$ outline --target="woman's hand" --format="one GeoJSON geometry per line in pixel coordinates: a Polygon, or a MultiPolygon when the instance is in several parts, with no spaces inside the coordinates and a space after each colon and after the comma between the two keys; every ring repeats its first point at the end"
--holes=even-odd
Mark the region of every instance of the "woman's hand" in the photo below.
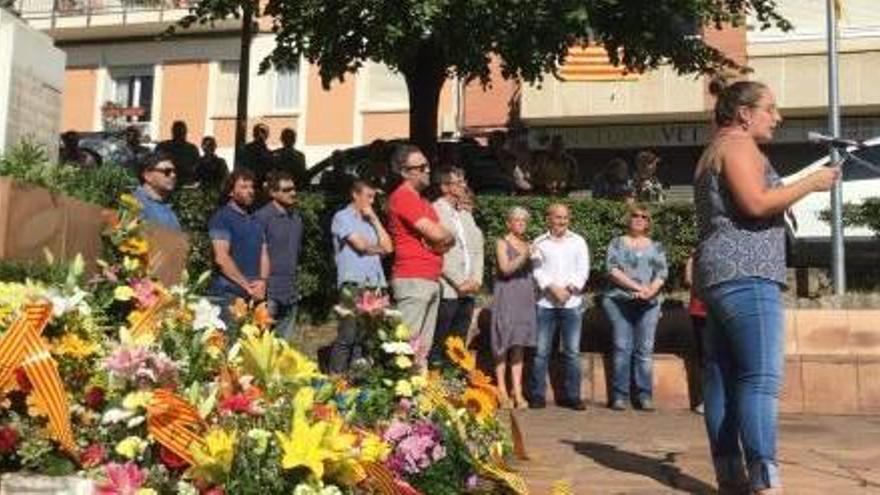
{"type": "Polygon", "coordinates": [[[823,167],[808,176],[809,183],[812,191],[819,192],[829,191],[839,179],[841,175],[841,170],[839,166],[835,165],[830,167],[823,167]]]}

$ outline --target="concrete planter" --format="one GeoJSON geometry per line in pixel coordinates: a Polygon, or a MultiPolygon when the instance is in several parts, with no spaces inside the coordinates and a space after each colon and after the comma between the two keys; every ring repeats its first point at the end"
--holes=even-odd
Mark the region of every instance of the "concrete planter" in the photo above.
{"type": "Polygon", "coordinates": [[[92,481],[81,477],[75,476],[54,477],[22,473],[6,473],[0,479],[0,495],[92,495],[94,491],[94,485],[92,481]]]}

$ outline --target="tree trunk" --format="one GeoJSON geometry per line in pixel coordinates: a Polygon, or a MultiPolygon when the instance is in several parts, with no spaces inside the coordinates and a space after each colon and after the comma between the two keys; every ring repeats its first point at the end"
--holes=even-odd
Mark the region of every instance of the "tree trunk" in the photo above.
{"type": "Polygon", "coordinates": [[[432,163],[436,163],[437,151],[438,117],[438,109],[441,90],[446,79],[445,66],[440,59],[440,55],[437,50],[433,49],[429,42],[425,42],[420,49],[415,61],[408,67],[403,68],[403,73],[407,83],[410,109],[409,122],[410,140],[421,148],[425,155],[432,163]]]}
{"type": "Polygon", "coordinates": [[[235,169],[242,164],[240,162],[247,134],[248,104],[250,64],[250,51],[253,35],[253,19],[254,11],[251,2],[244,2],[242,6],[242,26],[240,40],[240,52],[237,105],[236,115],[234,165],[235,169]]]}

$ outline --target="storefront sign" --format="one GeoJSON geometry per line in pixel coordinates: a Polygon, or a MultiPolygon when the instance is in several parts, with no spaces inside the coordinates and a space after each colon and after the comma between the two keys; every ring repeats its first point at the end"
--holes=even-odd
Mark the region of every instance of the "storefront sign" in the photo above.
{"type": "MultiPolygon", "coordinates": [[[[529,145],[534,149],[544,148],[552,136],[560,135],[568,149],[595,149],[680,147],[701,146],[705,145],[711,136],[712,128],[708,122],[674,123],[569,127],[537,127],[529,129],[529,145]]],[[[805,143],[808,131],[825,131],[827,124],[825,119],[786,119],[777,130],[774,139],[775,144],[796,143],[805,143]]],[[[880,136],[880,117],[853,117],[842,119],[843,137],[850,139],[862,140],[880,136]]]]}

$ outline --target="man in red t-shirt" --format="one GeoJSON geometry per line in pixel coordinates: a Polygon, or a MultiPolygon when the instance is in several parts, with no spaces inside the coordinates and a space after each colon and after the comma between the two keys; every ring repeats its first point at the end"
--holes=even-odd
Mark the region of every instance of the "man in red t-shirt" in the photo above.
{"type": "Polygon", "coordinates": [[[388,201],[388,222],[394,245],[395,256],[393,265],[391,286],[403,321],[418,339],[415,355],[417,365],[421,368],[426,368],[426,357],[432,346],[440,295],[439,279],[442,268],[442,254],[454,245],[454,236],[440,224],[438,217],[432,206],[420,193],[429,185],[430,171],[429,164],[422,152],[415,146],[406,144],[398,147],[391,158],[392,170],[401,176],[402,182],[391,194],[388,201]]]}

